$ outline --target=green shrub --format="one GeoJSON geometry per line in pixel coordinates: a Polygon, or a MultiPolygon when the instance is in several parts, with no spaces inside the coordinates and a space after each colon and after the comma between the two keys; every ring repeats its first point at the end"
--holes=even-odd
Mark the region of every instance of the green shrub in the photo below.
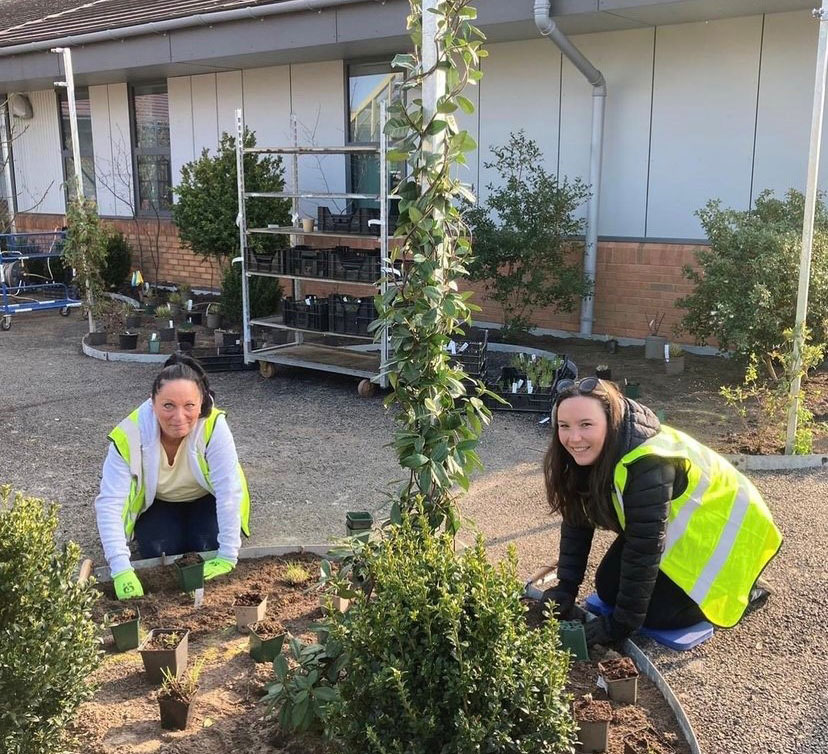
{"type": "Polygon", "coordinates": [[[365,553],[373,582],[373,598],[358,593],[349,612],[335,620],[330,618],[330,636],[348,657],[347,670],[337,685],[339,696],[326,707],[328,733],[342,742],[345,752],[417,754],[482,752],[551,753],[571,751],[574,726],[563,689],[568,675],[569,656],[560,650],[554,618],[536,630],[528,628],[521,598],[523,587],[517,577],[514,551],[506,562],[495,566],[488,562],[482,541],[456,556],[451,536],[431,533],[423,516],[413,521],[405,516],[402,525],[389,527],[387,537],[365,553]]]}
{"type": "MultiPolygon", "coordinates": [[[[783,199],[775,199],[769,190],[759,194],[753,211],[723,209],[719,200],[711,201],[697,213],[711,246],[696,252],[700,270],[685,266],[684,275],[696,285],[693,293],[677,301],[677,305],[688,310],[680,325],[700,343],[714,338],[722,351],[731,350],[744,361],[754,354],[765,364],[773,352],[784,347],[784,331],[794,325],[804,205],[803,194],[790,189],[783,199]]],[[[828,329],[828,215],[821,200],[817,206],[812,259],[808,321],[815,343],[825,342],[828,329]]]]}
{"type": "Polygon", "coordinates": [[[117,290],[127,279],[131,271],[131,250],[122,232],[116,232],[108,236],[106,243],[106,257],[101,272],[103,283],[107,290],[117,290]]]}
{"type": "MultiPolygon", "coordinates": [[[[278,280],[274,278],[256,276],[249,278],[250,308],[251,317],[255,318],[270,316],[276,312],[282,297],[282,289],[278,280]]],[[[242,286],[241,271],[239,265],[228,265],[225,269],[222,280],[221,297],[222,312],[227,322],[233,325],[240,325],[242,321],[242,286]]]]}
{"type": "Polygon", "coordinates": [[[535,309],[550,306],[562,311],[572,311],[581,296],[591,292],[582,275],[582,242],[576,238],[584,233],[584,221],[574,217],[575,210],[589,197],[589,189],[580,179],[560,181],[544,169],[542,152],[536,143],[520,131],[511,134],[507,145],[491,148],[496,160],[483,164],[498,171],[499,184],[488,184],[489,196],[484,203],[469,210],[465,217],[472,234],[474,257],[469,266],[470,278],[484,282],[488,295],[500,304],[503,310],[505,331],[515,333],[532,328],[532,315],[535,309]]]}
{"type": "Polygon", "coordinates": [[[56,506],[18,493],[12,496],[9,486],[0,489],[0,701],[0,750],[7,754],[52,754],[59,751],[64,729],[82,701],[90,697],[92,690],[87,678],[100,662],[98,630],[91,617],[96,591],[89,582],[78,584],[74,578],[80,555],[79,547],[72,542],[59,548],[54,540],[58,523],[56,506]]]}

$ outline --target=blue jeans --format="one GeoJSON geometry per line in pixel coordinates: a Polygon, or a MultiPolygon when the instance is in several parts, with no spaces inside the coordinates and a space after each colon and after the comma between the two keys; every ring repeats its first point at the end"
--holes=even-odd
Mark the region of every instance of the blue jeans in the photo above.
{"type": "Polygon", "coordinates": [[[135,537],[141,558],[160,557],[162,553],[172,555],[213,550],[218,548],[218,526],[215,497],[210,493],[192,502],[169,502],[158,499],[137,519],[135,527],[135,537]]]}

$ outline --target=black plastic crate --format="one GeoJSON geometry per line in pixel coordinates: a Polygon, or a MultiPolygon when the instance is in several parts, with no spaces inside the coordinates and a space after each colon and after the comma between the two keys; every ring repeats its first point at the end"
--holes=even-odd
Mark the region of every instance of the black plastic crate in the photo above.
{"type": "Polygon", "coordinates": [[[312,295],[303,300],[297,301],[291,297],[283,300],[283,316],[285,325],[305,329],[323,331],[327,331],[329,322],[329,304],[327,298],[317,298],[312,295]]]}
{"type": "Polygon", "coordinates": [[[484,330],[483,338],[479,341],[473,341],[455,340],[455,354],[449,354],[450,364],[461,367],[471,377],[478,378],[486,374],[486,361],[488,342],[488,331],[484,330]]]}
{"type": "Polygon", "coordinates": [[[343,213],[332,213],[328,207],[323,206],[319,206],[318,209],[317,225],[319,230],[325,232],[359,233],[360,222],[360,218],[357,212],[353,211],[347,211],[343,213]]]}
{"type": "Polygon", "coordinates": [[[377,317],[373,297],[363,297],[359,298],[332,294],[329,298],[329,308],[330,328],[332,332],[353,335],[370,336],[368,327],[377,317]]]}
{"type": "Polygon", "coordinates": [[[487,386],[491,390],[499,395],[510,404],[507,406],[487,396],[484,396],[484,404],[492,410],[502,410],[520,412],[543,413],[550,413],[552,408],[554,393],[549,391],[528,393],[522,392],[515,393],[509,392],[502,392],[498,384],[492,384],[487,386]]]}
{"type": "Polygon", "coordinates": [[[303,245],[298,245],[288,250],[288,266],[289,274],[302,277],[331,278],[330,261],[331,248],[315,248],[303,245]]]}
{"type": "Polygon", "coordinates": [[[380,277],[381,260],[379,249],[369,250],[353,249],[347,246],[339,246],[332,250],[330,256],[332,277],[339,280],[370,283],[376,283],[380,277]]]}
{"type": "Polygon", "coordinates": [[[248,256],[248,269],[253,272],[265,272],[281,274],[289,274],[287,271],[287,250],[280,249],[274,252],[259,252],[251,250],[248,256]]]}

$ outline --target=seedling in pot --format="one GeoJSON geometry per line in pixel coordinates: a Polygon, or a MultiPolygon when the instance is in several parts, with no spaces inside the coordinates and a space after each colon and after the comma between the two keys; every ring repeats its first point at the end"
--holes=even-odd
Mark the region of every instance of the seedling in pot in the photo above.
{"type": "Polygon", "coordinates": [[[573,715],[578,726],[578,739],[581,745],[581,752],[603,752],[607,750],[609,743],[609,724],[612,718],[612,707],[608,701],[595,700],[588,694],[573,701],[573,715]]]}
{"type": "Polygon", "coordinates": [[[161,727],[168,730],[184,730],[190,725],[194,699],[199,689],[198,682],[203,665],[203,658],[180,679],[175,676],[167,670],[163,670],[163,682],[157,696],[159,704],[161,727]]]}
{"type": "Polygon", "coordinates": [[[263,620],[266,614],[268,597],[257,592],[247,591],[236,595],[233,605],[235,613],[237,628],[241,631],[245,631],[250,625],[263,620]]]}
{"type": "Polygon", "coordinates": [[[285,628],[277,621],[273,619],[265,619],[249,626],[249,655],[257,662],[271,662],[280,654],[286,633],[285,628]]]}
{"type": "Polygon", "coordinates": [[[137,608],[125,608],[108,616],[110,627],[117,650],[122,652],[137,648],[140,642],[140,614],[137,608]]]}
{"type": "Polygon", "coordinates": [[[161,683],[163,679],[163,670],[166,669],[176,677],[181,677],[186,669],[188,653],[188,642],[189,630],[181,628],[159,628],[151,631],[139,649],[149,680],[154,683],[161,683]]]}
{"type": "Polygon", "coordinates": [[[637,687],[639,674],[632,660],[627,656],[598,663],[598,669],[599,673],[598,686],[604,688],[612,700],[624,704],[635,704],[637,700],[637,687]]]}

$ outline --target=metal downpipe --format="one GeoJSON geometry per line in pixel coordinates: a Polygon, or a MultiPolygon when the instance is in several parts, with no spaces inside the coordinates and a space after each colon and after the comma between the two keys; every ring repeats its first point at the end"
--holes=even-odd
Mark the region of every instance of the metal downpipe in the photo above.
{"type": "MultiPolygon", "coordinates": [[[[585,279],[594,286],[596,277],[597,257],[597,244],[600,190],[602,169],[606,91],[606,83],[602,73],[595,68],[558,27],[556,23],[550,16],[551,0],[535,0],[534,11],[534,20],[541,35],[548,37],[584,76],[593,89],[593,99],[590,156],[589,179],[591,194],[587,204],[587,213],[585,233],[584,272],[585,279]]],[[[594,295],[582,297],[580,319],[580,335],[585,336],[592,336],[594,313],[594,295]]]]}

